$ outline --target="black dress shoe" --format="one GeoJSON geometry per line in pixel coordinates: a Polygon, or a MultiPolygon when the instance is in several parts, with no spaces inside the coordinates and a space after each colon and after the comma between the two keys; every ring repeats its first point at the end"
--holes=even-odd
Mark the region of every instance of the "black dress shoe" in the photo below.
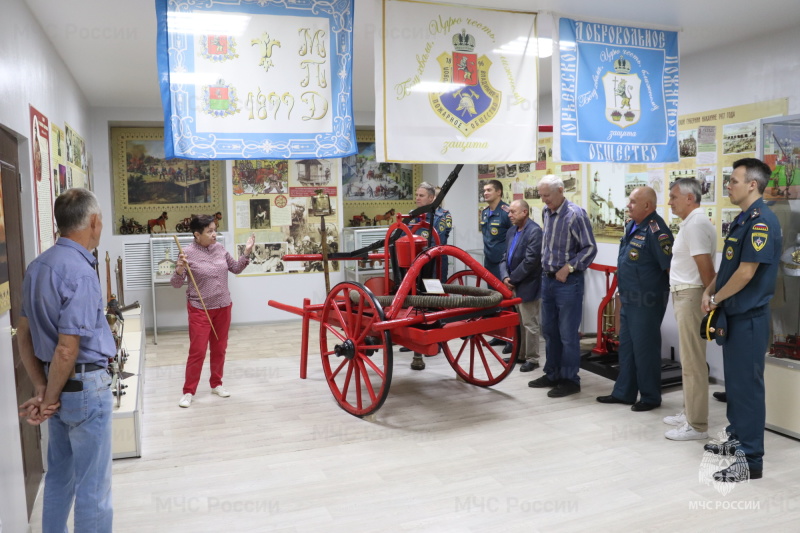
{"type": "Polygon", "coordinates": [[[520,368],[520,372],[529,372],[534,370],[540,366],[538,362],[532,361],[527,361],[521,365],[520,368]]]}
{"type": "Polygon", "coordinates": [[[747,481],[749,479],[759,479],[763,477],[763,470],[751,469],[746,461],[735,461],[728,467],[713,474],[714,481],[727,483],[747,481]]]}
{"type": "Polygon", "coordinates": [[[548,392],[547,396],[551,398],[559,398],[567,396],[574,394],[579,393],[581,389],[580,385],[571,381],[565,380],[561,380],[556,387],[548,392]]]}
{"type": "Polygon", "coordinates": [[[512,350],[512,345],[510,344],[506,344],[502,351],[503,354],[510,354],[512,350]]]}
{"type": "Polygon", "coordinates": [[[559,382],[550,380],[545,374],[535,380],[530,381],[528,384],[529,387],[536,388],[552,388],[558,386],[559,382]]]}
{"type": "Polygon", "coordinates": [[[411,349],[410,349],[406,347],[400,347],[399,351],[402,352],[411,352],[411,349]]]}
{"type": "Polygon", "coordinates": [[[639,401],[632,405],[631,410],[637,412],[649,411],[654,409],[660,407],[660,404],[652,404],[644,402],[639,401]]]}
{"type": "Polygon", "coordinates": [[[626,402],[615,397],[611,395],[605,396],[600,396],[595,399],[600,403],[609,404],[618,404],[633,405],[633,402],[626,402]]]}
{"type": "Polygon", "coordinates": [[[704,451],[706,451],[716,455],[733,456],[735,455],[737,450],[741,445],[739,441],[735,439],[720,443],[709,443],[704,446],[704,451]]]}
{"type": "Polygon", "coordinates": [[[489,343],[490,346],[502,346],[506,344],[506,342],[498,338],[493,338],[489,343]]]}
{"type": "Polygon", "coordinates": [[[715,392],[713,393],[713,397],[717,400],[721,402],[727,402],[727,395],[725,391],[721,391],[723,392],[715,392]]]}

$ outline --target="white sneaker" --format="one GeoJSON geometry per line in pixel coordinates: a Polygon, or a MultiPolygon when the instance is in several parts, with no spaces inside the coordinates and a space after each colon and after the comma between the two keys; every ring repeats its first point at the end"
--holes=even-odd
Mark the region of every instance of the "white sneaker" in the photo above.
{"type": "Polygon", "coordinates": [[[673,429],[666,432],[665,436],[667,439],[679,441],[696,440],[704,440],[709,438],[707,432],[697,432],[692,426],[686,423],[678,428],[673,429]]]}
{"type": "Polygon", "coordinates": [[[212,393],[224,398],[230,397],[230,393],[221,385],[217,386],[212,389],[212,393]]]}
{"type": "Polygon", "coordinates": [[[178,405],[183,408],[187,408],[191,406],[193,395],[189,393],[185,393],[181,398],[178,405]]]}
{"type": "Polygon", "coordinates": [[[669,416],[663,417],[663,422],[669,425],[677,426],[681,426],[687,423],[685,413],[686,412],[682,411],[676,415],[669,416]]]}

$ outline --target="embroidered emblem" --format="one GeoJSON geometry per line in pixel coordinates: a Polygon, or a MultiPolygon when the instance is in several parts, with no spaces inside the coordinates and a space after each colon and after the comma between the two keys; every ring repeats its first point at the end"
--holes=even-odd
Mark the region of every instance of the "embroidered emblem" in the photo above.
{"type": "Polygon", "coordinates": [[[762,223],[757,223],[752,226],[752,230],[755,231],[761,231],[765,232],[768,231],[768,227],[766,224],[762,223]]]}
{"type": "Polygon", "coordinates": [[[638,249],[632,248],[629,252],[628,256],[631,260],[636,261],[639,259],[639,253],[638,249]]]}
{"type": "Polygon", "coordinates": [[[605,99],[605,116],[608,121],[621,128],[634,125],[639,121],[642,113],[641,109],[640,92],[642,81],[639,75],[635,73],[631,74],[632,61],[621,54],[613,63],[614,72],[608,70],[602,77],[605,99]]]}
{"type": "Polygon", "coordinates": [[[767,243],[768,237],[768,233],[758,232],[753,232],[751,235],[751,240],[753,247],[756,251],[761,251],[767,243]]]}
{"type": "Polygon", "coordinates": [[[500,109],[502,92],[495,89],[491,84],[489,73],[492,63],[486,55],[479,56],[474,52],[477,40],[463,29],[461,33],[453,36],[452,43],[456,52],[443,52],[437,58],[441,71],[441,83],[458,85],[456,90],[448,92],[433,92],[429,94],[430,105],[437,115],[464,135],[468,136],[493,119],[500,109]]]}
{"type": "Polygon", "coordinates": [[[658,240],[661,241],[669,239],[671,237],[667,234],[661,234],[658,236],[658,240]]]}
{"type": "Polygon", "coordinates": [[[236,41],[233,36],[221,35],[203,35],[199,37],[200,51],[200,55],[209,60],[216,62],[223,62],[227,60],[232,60],[240,56],[236,52],[236,41]]]}
{"type": "Polygon", "coordinates": [[[732,259],[734,255],[734,251],[732,247],[730,246],[726,247],[725,256],[727,260],[731,260],[732,259]]]}
{"type": "Polygon", "coordinates": [[[667,255],[671,255],[671,248],[672,246],[670,242],[662,242],[661,247],[662,251],[667,255]]]}
{"type": "Polygon", "coordinates": [[[224,84],[226,83],[220,78],[216,84],[203,86],[202,92],[203,96],[203,111],[214,117],[223,118],[242,111],[237,108],[238,98],[236,89],[232,86],[224,84]]]}
{"type": "Polygon", "coordinates": [[[494,236],[498,235],[499,232],[497,227],[492,227],[491,230],[490,234],[494,236]]]}

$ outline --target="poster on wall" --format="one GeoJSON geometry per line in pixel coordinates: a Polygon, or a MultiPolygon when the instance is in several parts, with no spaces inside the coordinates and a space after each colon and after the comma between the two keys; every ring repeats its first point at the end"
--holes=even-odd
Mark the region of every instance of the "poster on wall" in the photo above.
{"type": "Polygon", "coordinates": [[[165,157],[162,128],[111,128],[112,169],[114,192],[114,233],[123,235],[138,234],[153,234],[173,232],[188,232],[188,226],[191,216],[197,214],[218,215],[218,230],[224,231],[223,199],[221,163],[210,161],[195,161],[165,157]]]}
{"type": "Polygon", "coordinates": [[[34,192],[38,231],[37,250],[39,254],[52,246],[55,241],[55,229],[53,207],[54,200],[52,192],[52,176],[50,168],[50,129],[49,120],[32,106],[29,105],[31,125],[31,143],[33,167],[34,192]]]}
{"type": "Polygon", "coordinates": [[[344,157],[355,152],[355,133],[352,106],[353,0],[293,0],[287,3],[263,0],[239,0],[235,2],[174,2],[156,0],[158,27],[157,55],[165,124],[165,157],[212,160],[231,159],[298,159],[344,157]]]}
{"type": "MultiPolygon", "coordinates": [[[[2,180],[0,178],[0,314],[4,313],[10,309],[10,291],[6,234],[5,227],[2,180]]],[[[0,168],[0,173],[2,173],[2,168],[0,168]]]]}
{"type": "Polygon", "coordinates": [[[564,184],[564,196],[571,201],[580,203],[581,195],[581,177],[582,173],[580,164],[559,162],[554,160],[552,137],[543,137],[538,140],[536,161],[502,164],[479,164],[477,190],[479,205],[479,215],[477,221],[481,220],[480,213],[489,205],[484,202],[483,193],[483,187],[491,180],[497,179],[503,186],[502,201],[510,204],[513,200],[524,199],[529,205],[531,218],[541,225],[543,203],[539,197],[538,184],[542,177],[549,174],[554,174],[561,178],[564,184]]]}
{"type": "MultiPolygon", "coordinates": [[[[234,241],[237,253],[242,255],[249,235],[255,234],[256,242],[250,257],[251,262],[240,275],[244,276],[289,273],[323,272],[322,261],[295,262],[282,260],[286,254],[321,254],[324,240],[330,254],[339,251],[339,236],[340,161],[335,159],[305,159],[301,160],[235,160],[231,169],[231,188],[233,192],[234,218],[234,241]],[[323,231],[321,213],[325,213],[325,226],[323,231]]],[[[338,262],[330,262],[330,271],[338,270],[338,262]]]]}
{"type": "Polygon", "coordinates": [[[55,198],[72,186],[67,180],[67,167],[65,131],[54,124],[51,124],[51,171],[53,178],[53,193],[55,198]]]}
{"type": "MultiPolygon", "coordinates": [[[[786,115],[788,108],[788,99],[778,99],[770,101],[685,115],[678,118],[681,157],[676,164],[638,164],[628,165],[608,163],[590,164],[587,168],[590,191],[587,211],[593,224],[593,231],[598,242],[617,243],[622,236],[627,216],[626,207],[631,189],[644,185],[653,186],[658,196],[659,209],[663,210],[673,232],[677,232],[679,219],[671,213],[667,204],[670,184],[681,177],[700,180],[702,195],[700,203],[715,226],[720,239],[719,248],[733,213],[741,211],[730,202],[726,188],[732,171],[733,162],[744,157],[755,157],[758,118],[786,115]]],[[[770,199],[768,186],[764,199],[770,199]]]]}
{"type": "Polygon", "coordinates": [[[554,148],[555,157],[563,161],[600,163],[604,162],[633,163],[674,162],[678,160],[678,130],[677,126],[679,74],[678,32],[558,18],[556,24],[557,35],[553,45],[553,109],[555,137],[554,148]]]}
{"type": "Polygon", "coordinates": [[[86,150],[86,144],[84,140],[75,130],[65,123],[64,137],[65,141],[66,165],[66,179],[70,187],[89,187],[88,178],[88,156],[86,150]]]}
{"type": "Polygon", "coordinates": [[[377,13],[375,37],[376,87],[376,147],[378,161],[441,163],[477,163],[485,161],[510,162],[535,159],[538,111],[536,13],[467,7],[441,3],[382,0],[377,13]]]}
{"type": "Polygon", "coordinates": [[[361,131],[357,133],[358,147],[358,154],[342,159],[342,181],[344,218],[346,227],[377,226],[390,226],[396,219],[396,214],[407,214],[416,207],[414,198],[417,186],[421,183],[421,165],[379,162],[376,151],[375,133],[370,131],[361,131]]]}

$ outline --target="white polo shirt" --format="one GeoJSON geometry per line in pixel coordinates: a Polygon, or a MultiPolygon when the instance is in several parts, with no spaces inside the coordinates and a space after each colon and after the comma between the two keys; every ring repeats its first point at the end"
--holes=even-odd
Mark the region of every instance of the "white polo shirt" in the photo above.
{"type": "Polygon", "coordinates": [[[675,238],[672,250],[673,254],[670,269],[670,285],[693,285],[702,286],[702,280],[694,256],[705,254],[710,254],[713,263],[715,258],[717,243],[717,237],[715,228],[706,215],[702,207],[698,207],[689,214],[679,225],[679,231],[675,238]]]}

